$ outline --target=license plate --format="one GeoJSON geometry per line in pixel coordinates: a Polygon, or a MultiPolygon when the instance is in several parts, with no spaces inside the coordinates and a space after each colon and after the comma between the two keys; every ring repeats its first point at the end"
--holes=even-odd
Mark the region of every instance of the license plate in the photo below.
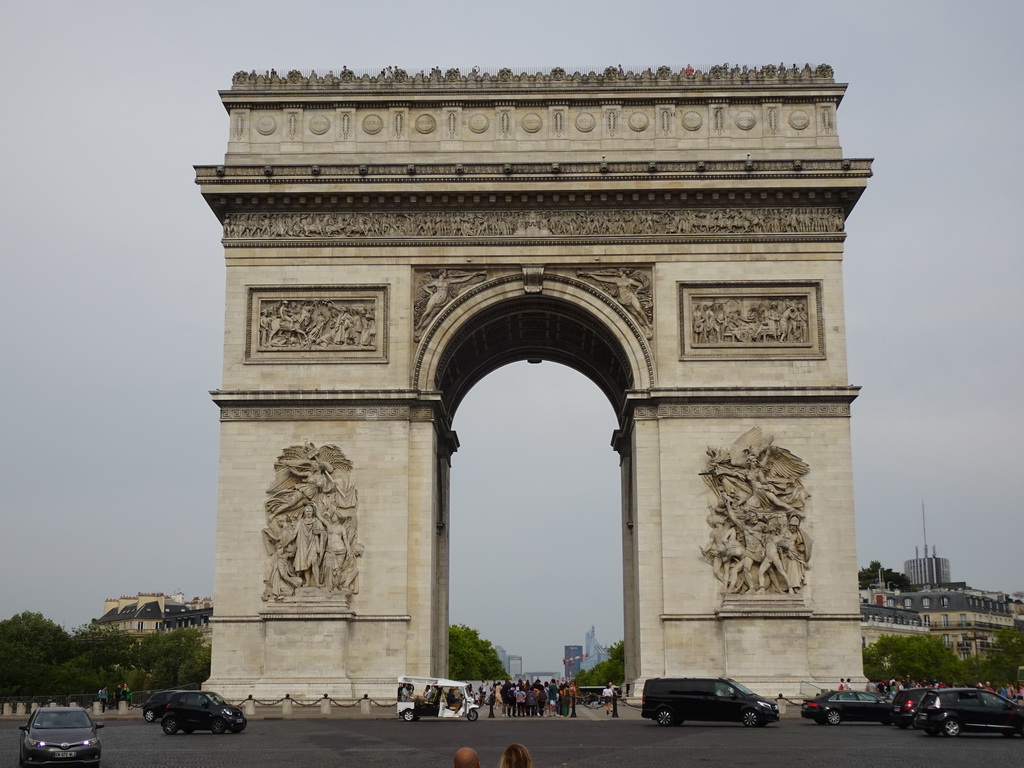
{"type": "Polygon", "coordinates": [[[77,757],[77,752],[73,751],[56,751],[51,754],[55,758],[73,758],[77,757]]]}

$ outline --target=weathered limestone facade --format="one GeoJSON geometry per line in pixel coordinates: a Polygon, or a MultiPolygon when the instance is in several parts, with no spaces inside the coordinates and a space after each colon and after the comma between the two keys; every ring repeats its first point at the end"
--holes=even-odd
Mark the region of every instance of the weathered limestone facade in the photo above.
{"type": "Polygon", "coordinates": [[[822,66],[793,69],[571,73],[441,73],[237,74],[222,99],[229,116],[225,163],[196,168],[201,193],[223,224],[227,276],[223,388],[213,393],[222,419],[212,687],[232,697],[390,695],[396,674],[444,674],[447,656],[449,459],[459,444],[449,424],[465,392],[495,367],[524,358],[559,361],[593,378],[614,404],[620,423],[613,441],[622,465],[622,535],[628,682],[664,675],[729,675],[766,692],[797,693],[801,684],[858,675],[861,661],[848,410],[857,390],[847,380],[841,265],[845,222],[871,175],[869,160],[843,158],[835,116],[845,88],[822,66]]]}

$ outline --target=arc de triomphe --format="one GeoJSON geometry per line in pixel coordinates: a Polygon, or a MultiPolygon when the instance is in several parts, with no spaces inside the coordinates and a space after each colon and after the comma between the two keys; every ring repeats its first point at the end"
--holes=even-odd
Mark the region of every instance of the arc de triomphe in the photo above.
{"type": "Polygon", "coordinates": [[[444,674],[447,662],[450,461],[459,443],[450,426],[461,399],[476,382],[499,366],[531,358],[565,363],[592,379],[612,402],[619,423],[612,443],[620,459],[627,683],[664,675],[726,675],[766,692],[798,693],[802,682],[832,682],[861,672],[849,418],[856,389],[847,382],[842,273],[845,222],[871,175],[869,160],[843,158],[835,114],[846,88],[825,66],[794,68],[564,72],[441,72],[238,73],[221,97],[229,117],[225,163],[196,168],[201,193],[221,222],[227,274],[223,388],[213,393],[221,421],[212,687],[232,697],[389,695],[397,674],[444,674]]]}

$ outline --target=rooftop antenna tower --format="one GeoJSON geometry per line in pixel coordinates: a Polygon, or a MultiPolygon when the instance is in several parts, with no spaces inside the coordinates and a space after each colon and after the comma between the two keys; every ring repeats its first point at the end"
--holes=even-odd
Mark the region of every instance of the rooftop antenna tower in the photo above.
{"type": "Polygon", "coordinates": [[[922,512],[922,521],[924,537],[924,552],[926,558],[928,556],[927,535],[925,508],[923,499],[921,504],[922,512]]]}

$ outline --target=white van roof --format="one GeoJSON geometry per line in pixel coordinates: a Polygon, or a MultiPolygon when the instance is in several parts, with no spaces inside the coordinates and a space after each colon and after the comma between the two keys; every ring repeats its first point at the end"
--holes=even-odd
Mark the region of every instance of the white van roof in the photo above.
{"type": "Polygon", "coordinates": [[[469,684],[463,681],[441,678],[417,676],[401,676],[396,679],[400,683],[411,683],[418,687],[421,686],[434,685],[444,687],[457,687],[462,688],[469,684]]]}

